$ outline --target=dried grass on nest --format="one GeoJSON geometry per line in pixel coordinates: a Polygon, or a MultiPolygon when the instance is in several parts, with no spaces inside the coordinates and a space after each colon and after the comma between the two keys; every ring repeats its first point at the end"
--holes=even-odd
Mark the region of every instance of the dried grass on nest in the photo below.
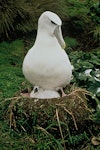
{"type": "Polygon", "coordinates": [[[19,129],[19,128],[25,131],[29,130],[28,126],[27,128],[27,123],[29,127],[30,125],[30,131],[33,126],[40,126],[41,128],[45,128],[49,126],[49,124],[55,124],[59,128],[61,136],[63,136],[63,131],[65,132],[66,129],[62,128],[63,125],[66,126],[71,122],[73,128],[73,124],[77,131],[80,125],[80,123],[83,127],[85,124],[85,122],[88,118],[89,120],[89,115],[91,114],[91,110],[88,108],[87,103],[87,95],[89,95],[89,92],[83,89],[73,86],[69,86],[65,89],[65,93],[67,93],[67,95],[66,97],[62,97],[58,99],[44,99],[46,100],[34,99],[24,98],[20,96],[14,97],[7,100],[11,100],[8,110],[5,115],[5,119],[10,122],[10,127],[12,127],[15,129],[19,129]]]}

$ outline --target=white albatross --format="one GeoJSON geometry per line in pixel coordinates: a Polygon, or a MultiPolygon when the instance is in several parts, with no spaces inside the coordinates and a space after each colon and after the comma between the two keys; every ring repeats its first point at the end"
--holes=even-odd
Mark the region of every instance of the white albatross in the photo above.
{"type": "Polygon", "coordinates": [[[30,97],[35,98],[43,99],[52,98],[56,98],[60,97],[58,90],[61,90],[62,94],[63,97],[65,94],[63,91],[63,87],[70,83],[72,75],[72,69],[71,64],[67,55],[64,49],[66,45],[62,36],[61,28],[62,22],[58,15],[54,13],[49,11],[45,11],[40,17],[38,21],[38,27],[36,40],[33,46],[28,52],[25,57],[23,63],[23,73],[26,79],[34,86],[33,90],[30,94],[30,97]]]}

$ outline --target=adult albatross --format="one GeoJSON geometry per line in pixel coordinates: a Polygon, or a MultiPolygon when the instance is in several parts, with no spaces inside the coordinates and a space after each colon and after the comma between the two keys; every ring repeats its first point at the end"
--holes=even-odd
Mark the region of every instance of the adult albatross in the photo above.
{"type": "Polygon", "coordinates": [[[25,57],[23,63],[23,73],[27,80],[34,86],[33,90],[30,94],[30,97],[43,99],[52,98],[56,98],[60,97],[60,94],[58,92],[60,89],[63,97],[65,94],[63,90],[63,87],[70,83],[71,78],[72,74],[72,69],[71,64],[67,55],[64,49],[66,45],[62,36],[61,28],[62,22],[58,15],[50,11],[45,11],[40,17],[38,21],[38,27],[36,40],[33,46],[28,52],[25,57]]]}

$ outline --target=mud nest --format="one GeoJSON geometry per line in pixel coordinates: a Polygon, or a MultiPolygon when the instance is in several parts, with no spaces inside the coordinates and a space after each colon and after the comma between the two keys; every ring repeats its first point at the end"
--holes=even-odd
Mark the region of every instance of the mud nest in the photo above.
{"type": "Polygon", "coordinates": [[[91,111],[88,107],[87,104],[88,98],[87,100],[87,96],[90,93],[85,90],[74,86],[67,86],[69,87],[65,88],[65,93],[68,95],[65,97],[63,97],[55,99],[44,99],[46,100],[28,98],[24,98],[21,96],[12,97],[11,99],[7,99],[11,102],[10,103],[6,112],[4,116],[5,120],[9,123],[10,127],[16,130],[24,131],[26,132],[30,132],[34,131],[35,127],[37,127],[48,130],[51,132],[54,132],[62,135],[62,137],[64,133],[65,135],[71,128],[71,132],[74,132],[75,130],[83,132],[81,131],[87,126],[87,122],[91,113],[91,111]]]}

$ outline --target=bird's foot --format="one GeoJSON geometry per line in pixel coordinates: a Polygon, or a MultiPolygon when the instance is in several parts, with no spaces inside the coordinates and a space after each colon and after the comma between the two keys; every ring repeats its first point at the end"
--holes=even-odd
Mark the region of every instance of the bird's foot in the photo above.
{"type": "Polygon", "coordinates": [[[63,89],[64,88],[60,88],[62,96],[63,97],[65,97],[67,94],[66,95],[63,89]]]}
{"type": "Polygon", "coordinates": [[[30,94],[28,93],[21,93],[20,95],[25,98],[30,98],[30,94]]]}

